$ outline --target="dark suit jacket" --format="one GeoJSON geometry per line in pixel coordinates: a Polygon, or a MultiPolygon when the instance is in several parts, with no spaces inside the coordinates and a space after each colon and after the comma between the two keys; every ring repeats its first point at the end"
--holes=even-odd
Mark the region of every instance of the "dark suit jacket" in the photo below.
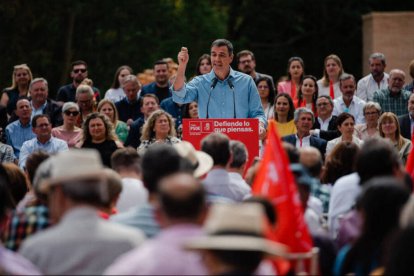
{"type": "MultiPolygon", "coordinates": [[[[322,158],[324,158],[326,150],[327,142],[326,140],[313,136],[310,136],[310,145],[313,147],[317,148],[320,152],[322,156],[322,158]]],[[[289,135],[282,138],[282,140],[291,144],[296,147],[296,134],[291,134],[293,135],[289,135]]]]}
{"type": "Polygon", "coordinates": [[[410,119],[409,114],[404,115],[400,116],[399,115],[398,119],[400,126],[401,135],[405,138],[411,140],[411,123],[410,119]]]}
{"type": "MultiPolygon", "coordinates": [[[[336,119],[337,121],[337,116],[332,116],[331,120],[329,122],[327,131],[323,130],[320,131],[320,135],[319,136],[320,138],[325,140],[328,141],[332,140],[340,136],[341,134],[337,128],[337,124],[336,119]]],[[[320,129],[321,127],[319,122],[316,117],[315,120],[315,122],[312,128],[313,129],[320,129]]]]}
{"type": "Polygon", "coordinates": [[[137,149],[141,142],[140,137],[141,139],[142,129],[142,128],[145,122],[143,117],[136,119],[130,126],[130,129],[126,140],[124,144],[126,146],[128,146],[137,149]]]}
{"type": "MultiPolygon", "coordinates": [[[[50,118],[51,119],[52,127],[56,127],[62,125],[63,123],[62,110],[62,106],[58,105],[56,101],[49,99],[46,100],[47,103],[43,111],[43,114],[47,114],[50,118]]],[[[13,113],[9,120],[9,124],[19,119],[15,113],[13,113]]]]}

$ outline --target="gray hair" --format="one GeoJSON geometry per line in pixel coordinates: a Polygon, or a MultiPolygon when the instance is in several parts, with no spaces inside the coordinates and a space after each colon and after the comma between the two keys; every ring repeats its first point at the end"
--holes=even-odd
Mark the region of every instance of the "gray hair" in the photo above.
{"type": "Polygon", "coordinates": [[[231,140],[230,143],[230,150],[232,154],[233,158],[233,160],[231,164],[230,163],[230,168],[240,168],[247,162],[248,158],[248,152],[246,147],[244,143],[235,140],[231,140]]]}
{"type": "Polygon", "coordinates": [[[340,85],[341,85],[343,81],[350,79],[351,79],[355,82],[353,83],[356,83],[355,78],[352,74],[344,73],[340,76],[339,81],[340,81],[340,85]]]}
{"type": "Polygon", "coordinates": [[[125,77],[123,81],[122,87],[124,87],[127,83],[132,82],[138,84],[139,87],[143,86],[141,84],[135,75],[129,75],[125,77]]]}
{"type": "Polygon", "coordinates": [[[230,57],[233,53],[233,49],[234,50],[232,43],[229,40],[225,39],[217,39],[211,43],[211,48],[216,46],[217,47],[226,46],[228,50],[230,57]]]}
{"type": "Polygon", "coordinates": [[[371,108],[375,108],[378,112],[380,115],[382,111],[382,110],[380,105],[376,102],[374,102],[370,101],[366,103],[363,108],[363,112],[365,115],[366,110],[371,108]]]}
{"type": "Polygon", "coordinates": [[[334,106],[334,103],[332,98],[328,95],[321,95],[316,99],[324,98],[328,100],[332,107],[334,106]]]}
{"type": "Polygon", "coordinates": [[[94,94],[93,90],[92,89],[89,85],[82,85],[82,84],[78,86],[76,90],[76,99],[78,99],[78,96],[81,94],[87,94],[92,98],[94,94]]]}
{"type": "Polygon", "coordinates": [[[45,85],[48,91],[48,83],[46,79],[42,78],[36,78],[34,79],[30,82],[29,89],[30,92],[31,90],[33,85],[38,82],[43,82],[45,85]]]}
{"type": "Polygon", "coordinates": [[[311,114],[312,118],[312,123],[316,122],[315,121],[314,113],[309,109],[305,107],[299,107],[301,108],[297,108],[294,113],[294,122],[297,123],[301,114],[311,114]]]}
{"type": "Polygon", "coordinates": [[[386,59],[384,54],[382,53],[377,52],[372,54],[371,54],[369,58],[369,62],[370,64],[372,59],[377,59],[381,60],[382,64],[385,65],[386,65],[386,59]]]}
{"type": "Polygon", "coordinates": [[[76,111],[79,111],[79,107],[77,103],[71,102],[67,102],[63,105],[62,110],[62,112],[64,112],[72,108],[76,109],[76,111]]]}
{"type": "Polygon", "coordinates": [[[399,69],[392,69],[389,74],[389,78],[391,78],[393,74],[401,74],[404,76],[404,80],[406,75],[405,72],[403,70],[399,69]]]}

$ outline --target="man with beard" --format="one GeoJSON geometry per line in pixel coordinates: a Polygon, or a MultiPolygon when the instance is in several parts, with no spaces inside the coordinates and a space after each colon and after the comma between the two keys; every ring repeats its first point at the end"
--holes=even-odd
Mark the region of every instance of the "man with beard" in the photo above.
{"type": "MultiPolygon", "coordinates": [[[[70,75],[73,79],[72,83],[66,85],[59,88],[57,95],[57,101],[63,105],[63,103],[68,101],[75,102],[75,96],[77,87],[81,84],[84,79],[88,77],[87,62],[80,60],[72,62],[72,70],[70,75]]],[[[93,87],[94,94],[97,102],[99,102],[100,98],[100,93],[99,88],[93,87]]]]}
{"type": "Polygon", "coordinates": [[[405,72],[399,69],[394,69],[389,72],[388,87],[374,92],[373,101],[379,103],[383,112],[392,112],[398,116],[404,115],[408,113],[407,107],[407,103],[411,94],[412,93],[403,89],[405,78],[405,72]]]}
{"type": "Polygon", "coordinates": [[[389,76],[388,74],[384,72],[386,66],[386,62],[385,55],[381,53],[374,53],[370,56],[369,61],[370,69],[371,73],[358,81],[357,90],[356,95],[360,98],[365,101],[372,101],[374,92],[378,90],[387,88],[387,84],[389,76]]]}
{"type": "Polygon", "coordinates": [[[238,52],[236,56],[238,67],[238,69],[242,72],[249,75],[256,81],[260,78],[262,77],[266,77],[270,79],[273,86],[274,86],[274,82],[272,76],[269,75],[256,72],[255,67],[256,69],[256,62],[254,54],[249,50],[245,50],[238,52]]]}
{"type": "Polygon", "coordinates": [[[165,99],[172,96],[172,93],[169,87],[169,75],[168,64],[166,61],[160,60],[154,63],[154,73],[155,81],[149,84],[144,86],[142,89],[141,96],[142,96],[149,93],[154,94],[157,96],[160,102],[165,99]]]}
{"type": "Polygon", "coordinates": [[[344,73],[340,78],[340,89],[342,93],[342,97],[339,97],[334,100],[334,106],[333,115],[337,116],[342,113],[345,112],[352,114],[354,116],[356,124],[360,124],[365,123],[365,119],[364,115],[363,108],[366,102],[354,95],[356,88],[356,84],[355,79],[353,75],[344,73]]]}

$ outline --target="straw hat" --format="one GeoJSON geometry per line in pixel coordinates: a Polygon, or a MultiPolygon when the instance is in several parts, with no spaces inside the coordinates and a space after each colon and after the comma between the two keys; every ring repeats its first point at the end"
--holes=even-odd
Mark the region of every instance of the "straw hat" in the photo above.
{"type": "Polygon", "coordinates": [[[194,173],[194,177],[198,178],[209,172],[213,166],[214,162],[211,156],[204,152],[195,150],[192,144],[186,141],[181,142],[173,145],[181,157],[185,158],[190,161],[193,165],[195,169],[194,173]]]}
{"type": "Polygon", "coordinates": [[[204,228],[208,236],[199,237],[190,240],[184,245],[188,249],[194,249],[198,250],[202,249],[221,250],[250,251],[259,251],[272,256],[282,256],[286,250],[286,247],[270,240],[263,238],[265,224],[264,221],[264,211],[262,206],[257,203],[241,203],[237,204],[216,204],[211,207],[204,228]]]}
{"type": "Polygon", "coordinates": [[[50,186],[59,184],[60,182],[93,178],[99,179],[103,177],[103,165],[98,151],[91,149],[72,149],[72,150],[61,152],[54,156],[50,157],[45,165],[48,172],[48,175],[36,183],[40,192],[47,193],[50,187],[50,186]]]}

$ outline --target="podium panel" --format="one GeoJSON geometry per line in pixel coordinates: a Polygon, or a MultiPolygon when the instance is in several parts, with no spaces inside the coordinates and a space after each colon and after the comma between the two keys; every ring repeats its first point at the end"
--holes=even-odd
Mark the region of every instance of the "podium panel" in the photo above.
{"type": "Polygon", "coordinates": [[[248,167],[256,156],[259,156],[259,119],[183,119],[183,129],[182,140],[190,142],[199,151],[201,147],[201,141],[204,137],[213,132],[217,132],[225,134],[232,140],[237,140],[244,143],[246,146],[249,154],[248,167]]]}

